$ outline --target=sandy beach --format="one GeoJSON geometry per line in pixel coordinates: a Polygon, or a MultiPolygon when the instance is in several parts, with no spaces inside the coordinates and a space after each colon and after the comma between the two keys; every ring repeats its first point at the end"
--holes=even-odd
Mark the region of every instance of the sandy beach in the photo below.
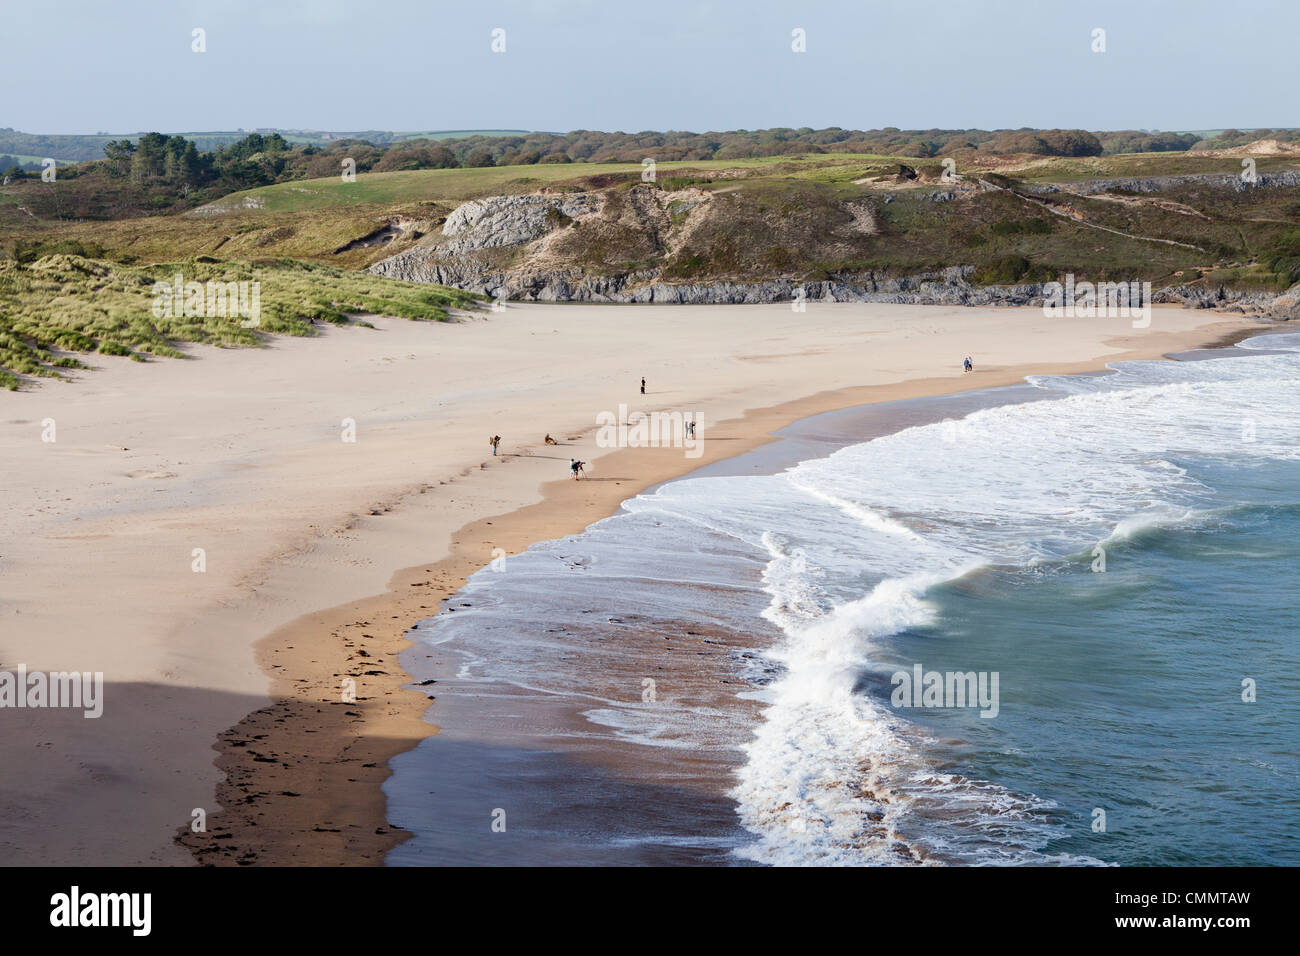
{"type": "Polygon", "coordinates": [[[49,709],[6,710],[0,802],[0,847],[13,864],[377,864],[404,836],[387,825],[383,791],[388,761],[434,731],[425,689],[411,689],[397,661],[408,630],[496,555],[580,530],[647,487],[768,441],[771,431],[814,413],[860,404],[1014,383],[1030,374],[1075,372],[1212,344],[1260,323],[1209,312],[1157,307],[1149,329],[1133,329],[1127,319],[1049,319],[1039,310],[808,303],[804,314],[783,306],[515,306],[442,324],[373,318],[374,328],[324,329],[316,339],[273,339],[261,350],[188,349],[193,359],[141,363],[95,355],[97,369],[0,397],[0,669],[104,672],[104,716],[49,709]],[[695,412],[704,453],[691,459],[679,448],[597,448],[596,415],[623,405],[643,411],[695,412]],[[569,458],[588,461],[587,481],[568,480],[569,458]],[[189,832],[196,809],[206,816],[206,833],[189,832]],[[356,702],[344,700],[344,678],[356,680],[356,702]],[[491,434],[503,436],[498,457],[487,444],[491,434]]]}

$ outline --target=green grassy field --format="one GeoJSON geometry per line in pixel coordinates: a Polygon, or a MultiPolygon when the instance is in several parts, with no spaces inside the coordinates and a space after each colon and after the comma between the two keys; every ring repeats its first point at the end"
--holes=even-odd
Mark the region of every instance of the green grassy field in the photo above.
{"type": "MultiPolygon", "coordinates": [[[[419,200],[462,201],[488,195],[535,192],[539,188],[603,176],[641,177],[642,167],[639,163],[557,164],[521,166],[419,170],[400,172],[359,174],[353,182],[344,182],[341,177],[284,183],[248,190],[223,197],[211,206],[222,209],[237,209],[248,200],[263,203],[262,210],[269,213],[292,212],[338,207],[414,202],[419,200]]],[[[847,180],[868,174],[862,171],[896,162],[921,162],[904,158],[857,155],[815,156],[797,158],[769,157],[751,159],[667,162],[656,164],[656,176],[662,180],[687,172],[702,178],[734,170],[751,172],[770,170],[773,175],[817,178],[835,170],[838,178],[847,180]]]]}
{"type": "MultiPolygon", "coordinates": [[[[259,203],[264,213],[284,213],[331,208],[433,201],[461,202],[488,195],[525,193],[569,183],[579,188],[587,180],[613,176],[639,181],[643,167],[636,163],[566,164],[427,170],[360,174],[350,183],[339,177],[284,183],[233,193],[210,205],[218,209],[238,209],[248,200],[259,203]]],[[[656,164],[656,177],[669,186],[674,178],[706,180],[712,178],[771,178],[843,183],[888,172],[899,163],[938,171],[942,160],[869,154],[816,154],[796,157],[764,157],[751,159],[665,162],[656,164]]],[[[1105,178],[1166,176],[1187,173],[1238,173],[1242,168],[1240,158],[1222,157],[1189,158],[1175,153],[1146,153],[1099,157],[1045,158],[1011,166],[1008,173],[1026,181],[1069,183],[1105,178]]],[[[1259,172],[1295,167],[1295,158],[1263,157],[1256,160],[1259,172]]],[[[957,173],[999,169],[985,164],[973,165],[957,160],[957,173]]]]}
{"type": "MultiPolygon", "coordinates": [[[[1142,178],[1192,174],[1238,174],[1242,171],[1241,157],[1189,157],[1176,153],[1145,153],[1083,158],[1048,158],[1037,160],[1009,174],[1027,181],[1074,183],[1097,179],[1137,177],[1142,178]]],[[[1296,157],[1257,157],[1256,161],[1257,171],[1262,172],[1296,167],[1296,157]]]]}

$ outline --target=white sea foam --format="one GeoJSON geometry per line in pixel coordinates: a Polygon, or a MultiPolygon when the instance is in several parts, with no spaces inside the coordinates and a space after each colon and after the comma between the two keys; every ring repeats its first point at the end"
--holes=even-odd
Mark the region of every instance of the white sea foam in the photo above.
{"type": "Polygon", "coordinates": [[[1031,383],[1061,398],[976,411],[961,421],[910,428],[752,482],[785,485],[785,507],[762,538],[770,559],[762,581],[771,598],[764,616],[781,628],[786,638],[768,653],[781,667],[734,792],[744,823],[759,839],[738,853],[768,863],[904,863],[953,858],[975,863],[1095,863],[1099,861],[1041,853],[1052,835],[1048,802],[928,767],[915,728],[889,707],[858,690],[858,680],[873,671],[872,641],[927,623],[926,590],[981,565],[1023,565],[1058,561],[1103,542],[1116,544],[1153,527],[1187,522],[1215,507],[1215,490],[1190,477],[1179,461],[1191,455],[1247,467],[1254,461],[1300,456],[1300,417],[1292,411],[1300,404],[1299,336],[1270,336],[1266,346],[1289,354],[1191,363],[1125,363],[1109,376],[1034,378],[1031,383]],[[1246,441],[1242,421],[1269,422],[1246,441]]]}

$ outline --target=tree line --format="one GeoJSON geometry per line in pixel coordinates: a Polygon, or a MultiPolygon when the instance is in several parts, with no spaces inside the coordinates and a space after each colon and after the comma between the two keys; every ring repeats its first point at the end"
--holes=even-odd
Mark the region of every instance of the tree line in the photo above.
{"type": "MultiPolygon", "coordinates": [[[[1300,141],[1300,130],[1226,130],[1200,141],[1196,135],[1147,131],[1092,132],[1079,129],[954,130],[950,129],[907,130],[891,127],[871,131],[807,127],[698,133],[681,131],[608,132],[577,130],[566,133],[481,134],[439,140],[420,138],[383,142],[347,138],[322,145],[289,142],[279,132],[250,134],[206,151],[186,136],[149,132],[132,139],[101,140],[104,159],[58,167],[59,194],[32,199],[46,215],[56,218],[117,218],[189,208],[232,192],[293,180],[337,176],[347,165],[359,172],[591,162],[611,162],[732,160],[789,155],[857,153],[924,158],[1019,154],[1077,157],[1124,152],[1160,152],[1235,146],[1260,138],[1300,141]]],[[[0,168],[10,181],[39,176],[39,165],[9,156],[0,168]]]]}
{"type": "MultiPolygon", "coordinates": [[[[806,127],[698,133],[678,131],[609,132],[578,130],[562,134],[538,132],[515,135],[475,135],[446,139],[390,139],[396,134],[376,132],[371,139],[341,139],[322,145],[289,143],[280,133],[252,133],[233,143],[218,142],[215,149],[202,150],[192,138],[155,132],[106,142],[101,146],[109,174],[141,184],[184,186],[187,191],[218,183],[238,190],[296,178],[315,178],[338,174],[343,157],[352,159],[358,172],[579,162],[637,162],[649,155],[660,161],[724,160],[824,153],[865,153],[930,158],[976,153],[1076,156],[1231,147],[1267,137],[1287,142],[1300,142],[1300,130],[1226,130],[1204,140],[1194,134],[1133,130],[1096,133],[1079,129],[948,129],[904,130],[894,127],[865,131],[830,127],[819,130],[806,127]]],[[[40,164],[19,162],[17,156],[0,156],[0,169],[13,177],[38,170],[40,164]]],[[[26,149],[56,148],[55,138],[15,134],[28,142],[26,149]]]]}

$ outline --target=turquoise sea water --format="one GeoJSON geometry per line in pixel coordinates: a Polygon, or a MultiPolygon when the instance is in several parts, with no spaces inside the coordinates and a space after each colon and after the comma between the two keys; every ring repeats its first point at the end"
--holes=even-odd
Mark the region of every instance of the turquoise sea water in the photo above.
{"type": "Polygon", "coordinates": [[[1107,548],[1106,572],[1093,572],[1091,552],[1051,567],[1002,569],[936,587],[928,595],[936,611],[931,625],[895,635],[881,654],[904,663],[918,656],[939,670],[962,669],[969,660],[999,661],[1001,712],[991,722],[957,710],[938,710],[921,721],[938,737],[963,741],[930,748],[931,759],[949,771],[986,778],[1012,791],[1049,797],[1053,836],[1043,851],[1129,865],[1256,865],[1300,863],[1296,822],[1300,804],[1300,589],[1293,580],[1300,563],[1300,464],[1293,461],[1248,464],[1182,460],[1189,476],[1219,490],[1218,506],[1176,525],[1149,527],[1107,548]],[[1091,828],[1096,808],[1106,811],[1105,832],[1091,828]],[[1255,703],[1242,700],[1246,679],[1255,681],[1255,703]]]}

